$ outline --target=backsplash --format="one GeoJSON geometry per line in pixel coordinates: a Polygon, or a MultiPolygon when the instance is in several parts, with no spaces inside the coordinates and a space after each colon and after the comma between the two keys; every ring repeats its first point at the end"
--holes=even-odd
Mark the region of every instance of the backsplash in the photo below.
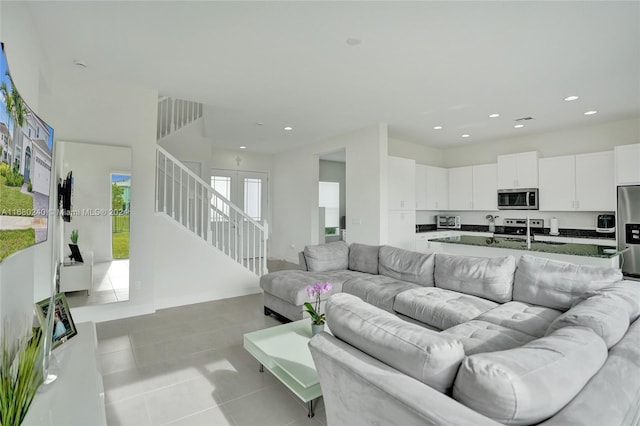
{"type": "Polygon", "coordinates": [[[549,234],[549,226],[551,218],[554,217],[558,219],[560,236],[580,238],[578,237],[594,238],[615,239],[615,233],[599,233],[595,232],[596,227],[597,215],[601,213],[613,213],[611,212],[546,212],[534,211],[502,210],[481,212],[475,211],[449,211],[445,212],[431,211],[416,211],[416,232],[428,232],[436,229],[435,218],[438,214],[457,215],[461,217],[461,231],[489,232],[486,215],[490,214],[499,216],[496,220],[496,233],[501,233],[503,229],[503,219],[508,218],[519,218],[544,219],[544,234],[549,234]]]}

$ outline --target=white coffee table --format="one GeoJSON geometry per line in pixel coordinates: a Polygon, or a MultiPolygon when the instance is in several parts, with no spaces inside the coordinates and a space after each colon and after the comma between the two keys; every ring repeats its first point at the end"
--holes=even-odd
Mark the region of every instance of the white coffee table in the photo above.
{"type": "Polygon", "coordinates": [[[316,369],[308,345],[311,335],[311,322],[309,318],[245,334],[244,339],[244,347],[260,364],[260,372],[264,372],[264,367],[299,398],[307,404],[309,418],[314,416],[313,401],[322,395],[316,369]]]}

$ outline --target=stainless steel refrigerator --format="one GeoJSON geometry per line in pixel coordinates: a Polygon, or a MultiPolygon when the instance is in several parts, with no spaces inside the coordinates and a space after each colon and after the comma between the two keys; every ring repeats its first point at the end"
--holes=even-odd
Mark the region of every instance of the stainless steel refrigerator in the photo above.
{"type": "Polygon", "coordinates": [[[619,186],[617,193],[618,217],[617,216],[618,248],[622,252],[622,272],[627,276],[636,278],[640,278],[640,185],[634,186],[619,186]]]}

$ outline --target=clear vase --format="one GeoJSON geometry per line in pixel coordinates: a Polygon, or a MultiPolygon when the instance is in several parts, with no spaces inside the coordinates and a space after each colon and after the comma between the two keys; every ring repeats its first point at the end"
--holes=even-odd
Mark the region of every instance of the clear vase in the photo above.
{"type": "Polygon", "coordinates": [[[324,324],[318,324],[312,323],[311,325],[312,337],[321,332],[324,331],[324,324]]]}

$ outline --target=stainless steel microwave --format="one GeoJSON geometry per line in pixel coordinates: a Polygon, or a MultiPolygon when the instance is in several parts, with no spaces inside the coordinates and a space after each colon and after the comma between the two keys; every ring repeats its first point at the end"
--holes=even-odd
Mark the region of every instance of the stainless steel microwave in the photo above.
{"type": "Polygon", "coordinates": [[[503,210],[539,210],[539,205],[538,188],[529,188],[527,189],[502,189],[498,190],[498,209],[503,210]]]}
{"type": "Polygon", "coordinates": [[[460,216],[438,215],[436,218],[436,222],[437,228],[442,229],[440,228],[449,229],[461,229],[461,221],[460,216]]]}

